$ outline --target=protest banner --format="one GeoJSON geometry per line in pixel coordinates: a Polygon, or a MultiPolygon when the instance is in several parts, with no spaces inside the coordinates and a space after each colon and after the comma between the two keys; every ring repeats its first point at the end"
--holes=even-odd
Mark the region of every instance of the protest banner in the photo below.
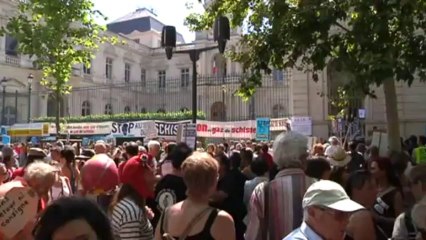
{"type": "Polygon", "coordinates": [[[13,181],[0,186],[0,232],[7,238],[12,238],[20,232],[25,227],[27,223],[31,221],[36,217],[39,198],[36,194],[31,188],[23,186],[22,182],[18,181],[13,181]]]}

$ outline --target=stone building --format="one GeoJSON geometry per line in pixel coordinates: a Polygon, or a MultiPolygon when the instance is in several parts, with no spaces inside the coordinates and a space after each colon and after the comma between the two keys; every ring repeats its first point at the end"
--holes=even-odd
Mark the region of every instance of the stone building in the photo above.
{"type": "MultiPolygon", "coordinates": [[[[191,95],[192,65],[188,55],[175,54],[171,60],[167,60],[164,50],[160,46],[163,23],[149,9],[141,8],[109,24],[106,35],[115,36],[127,43],[118,45],[102,44],[90,67],[81,65],[75,66],[72,80],[73,92],[65,97],[61,103],[61,116],[69,116],[138,112],[157,112],[187,110],[191,109],[191,95]]],[[[197,66],[198,79],[197,96],[198,109],[206,113],[207,119],[219,121],[233,121],[269,117],[274,118],[294,116],[310,116],[313,121],[313,136],[327,137],[332,129],[328,116],[332,113],[333,109],[327,96],[333,93],[348,77],[329,68],[318,74],[318,81],[312,80],[312,73],[301,72],[294,69],[274,69],[272,74],[263,78],[263,85],[249,101],[243,101],[235,94],[244,75],[240,65],[225,58],[215,49],[201,54],[197,66]]],[[[4,125],[9,125],[15,122],[28,122],[28,105],[31,104],[31,117],[54,116],[56,100],[39,84],[40,74],[33,67],[32,61],[26,56],[19,55],[16,49],[17,43],[10,36],[0,37],[0,79],[5,78],[5,98],[0,97],[4,125]],[[32,85],[32,91],[29,99],[27,77],[31,72],[35,77],[32,85]]],[[[426,105],[425,84],[416,80],[410,88],[401,83],[397,83],[398,105],[401,121],[401,132],[402,136],[425,134],[426,124],[426,105]]],[[[374,125],[383,130],[386,124],[384,101],[382,88],[376,89],[377,99],[366,98],[358,99],[357,108],[366,109],[366,118],[363,122],[367,133],[374,125]]],[[[199,48],[215,45],[211,31],[197,32],[193,43],[185,43],[183,37],[178,34],[178,49],[199,48]]],[[[0,0],[1,23],[3,27],[16,7],[12,0],[0,0]]],[[[240,29],[235,29],[227,46],[231,49],[239,41],[240,29]]]]}

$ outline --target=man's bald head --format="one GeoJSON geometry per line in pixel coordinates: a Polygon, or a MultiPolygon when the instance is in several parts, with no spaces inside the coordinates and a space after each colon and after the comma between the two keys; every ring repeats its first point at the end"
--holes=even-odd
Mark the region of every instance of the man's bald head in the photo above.
{"type": "Polygon", "coordinates": [[[96,142],[94,149],[96,154],[106,154],[107,152],[107,147],[105,143],[99,142],[97,144],[96,142]]]}

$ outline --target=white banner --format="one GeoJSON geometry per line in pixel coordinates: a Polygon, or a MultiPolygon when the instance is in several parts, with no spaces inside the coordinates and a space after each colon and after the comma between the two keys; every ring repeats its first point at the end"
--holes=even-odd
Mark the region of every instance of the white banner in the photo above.
{"type": "Polygon", "coordinates": [[[111,132],[112,126],[112,122],[102,122],[98,123],[69,123],[64,125],[64,129],[61,129],[61,133],[64,134],[70,134],[71,136],[76,135],[109,135],[111,132]]]}
{"type": "Polygon", "coordinates": [[[312,121],[311,117],[292,117],[291,120],[291,130],[302,134],[306,136],[311,136],[312,134],[312,121]]]}
{"type": "Polygon", "coordinates": [[[117,122],[112,123],[111,131],[111,135],[115,137],[141,137],[151,139],[155,138],[159,135],[158,134],[155,122],[153,121],[134,121],[136,122],[132,122],[116,123],[117,122]]]}
{"type": "Polygon", "coordinates": [[[215,122],[211,121],[197,120],[197,137],[216,138],[225,138],[248,139],[254,139],[256,136],[256,121],[254,120],[243,121],[233,122],[215,122]]]}
{"type": "Polygon", "coordinates": [[[171,140],[175,141],[178,133],[179,126],[182,124],[186,124],[191,122],[190,120],[186,120],[184,121],[176,122],[156,121],[155,120],[155,124],[157,129],[158,135],[159,138],[163,138],[167,140],[171,140]]]}
{"type": "Polygon", "coordinates": [[[288,118],[275,118],[270,120],[270,131],[287,131],[287,125],[291,123],[290,122],[288,118]]]}

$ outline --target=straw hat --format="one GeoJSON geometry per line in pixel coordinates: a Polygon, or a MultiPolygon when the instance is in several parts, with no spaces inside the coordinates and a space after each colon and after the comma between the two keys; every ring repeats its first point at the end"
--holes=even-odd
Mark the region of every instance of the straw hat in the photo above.
{"type": "Polygon", "coordinates": [[[338,147],[334,147],[331,153],[327,156],[327,160],[329,161],[332,166],[343,167],[347,165],[351,160],[351,156],[347,154],[345,150],[341,147],[340,146],[338,147]]]}
{"type": "Polygon", "coordinates": [[[28,156],[38,157],[42,159],[46,158],[47,156],[47,155],[42,149],[38,148],[30,148],[28,154],[28,156]]]}

